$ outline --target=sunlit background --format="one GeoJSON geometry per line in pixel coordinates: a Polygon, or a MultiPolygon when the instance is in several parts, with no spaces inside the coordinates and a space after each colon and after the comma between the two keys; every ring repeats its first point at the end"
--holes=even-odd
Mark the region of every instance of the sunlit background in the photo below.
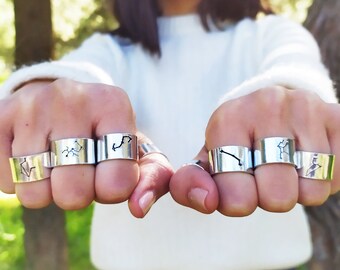
{"type": "MultiPolygon", "coordinates": [[[[55,48],[54,52],[56,59],[67,51],[77,46],[80,42],[94,31],[100,29],[111,28],[115,26],[114,22],[103,5],[104,0],[75,0],[71,1],[63,0],[52,0],[52,7],[55,48]]],[[[15,34],[14,25],[14,10],[12,0],[0,0],[0,84],[5,80],[13,69],[14,45],[15,34]]],[[[276,0],[268,0],[274,7],[276,11],[299,22],[303,22],[306,17],[307,9],[311,4],[312,0],[290,0],[286,1],[276,0]]]]}

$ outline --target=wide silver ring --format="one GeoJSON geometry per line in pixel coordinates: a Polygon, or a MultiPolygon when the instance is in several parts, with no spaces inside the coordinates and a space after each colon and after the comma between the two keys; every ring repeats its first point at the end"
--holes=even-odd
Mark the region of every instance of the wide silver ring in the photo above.
{"type": "Polygon", "coordinates": [[[204,171],[205,171],[204,167],[200,165],[202,162],[201,160],[192,160],[188,162],[183,164],[182,167],[190,166],[194,166],[204,171]]]}
{"type": "Polygon", "coordinates": [[[51,170],[50,167],[50,152],[45,152],[43,153],[19,157],[15,157],[9,158],[9,161],[12,174],[12,178],[14,183],[24,183],[37,181],[45,179],[50,177],[51,170]]]}
{"type": "Polygon", "coordinates": [[[50,146],[51,152],[51,166],[54,167],[58,166],[75,165],[96,164],[95,155],[95,144],[93,139],[87,138],[66,138],[68,139],[63,139],[52,141],[50,146]]]}
{"type": "Polygon", "coordinates": [[[166,155],[156,146],[154,144],[148,143],[143,143],[139,145],[139,158],[142,158],[147,155],[157,153],[162,155],[166,158],[168,159],[166,155]]]}
{"type": "Polygon", "coordinates": [[[214,174],[230,172],[234,172],[253,173],[252,153],[250,149],[246,147],[242,146],[222,146],[209,151],[209,156],[210,172],[212,175],[214,174]]]}
{"type": "Polygon", "coordinates": [[[304,178],[329,181],[333,180],[333,175],[335,159],[335,155],[329,154],[311,152],[301,151],[296,151],[296,162],[298,174],[300,177],[304,178]]]}
{"type": "Polygon", "coordinates": [[[262,165],[269,164],[278,163],[287,164],[295,166],[295,140],[290,138],[284,137],[271,137],[269,138],[265,138],[259,141],[255,144],[254,159],[254,166],[255,168],[262,165]]]}
{"type": "Polygon", "coordinates": [[[113,133],[111,134],[107,134],[103,136],[98,140],[97,145],[97,158],[98,162],[109,160],[119,159],[138,160],[137,141],[137,136],[127,133],[113,133]]]}

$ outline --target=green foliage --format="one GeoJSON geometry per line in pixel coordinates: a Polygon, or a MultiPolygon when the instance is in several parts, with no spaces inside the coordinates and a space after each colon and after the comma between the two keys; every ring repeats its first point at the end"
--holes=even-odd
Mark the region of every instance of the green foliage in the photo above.
{"type": "Polygon", "coordinates": [[[90,232],[91,220],[93,209],[93,205],[83,210],[77,211],[70,211],[66,212],[68,241],[69,255],[70,270],[94,270],[95,268],[91,265],[89,252],[90,238],[90,232]]]}
{"type": "Polygon", "coordinates": [[[308,9],[312,3],[314,1],[312,0],[289,0],[285,1],[277,0],[269,0],[269,2],[273,8],[275,12],[291,18],[292,19],[302,23],[306,18],[308,9]]]}
{"type": "MultiPolygon", "coordinates": [[[[105,0],[75,0],[71,1],[65,0],[52,0],[52,6],[53,16],[54,38],[55,49],[54,52],[54,58],[58,58],[67,52],[75,48],[86,38],[95,31],[106,31],[115,28],[117,24],[110,13],[105,0]]],[[[0,0],[0,7],[1,14],[0,19],[0,84],[7,78],[13,66],[14,58],[14,38],[15,38],[13,5],[12,0],[0,0]]],[[[305,19],[307,9],[311,4],[313,0],[290,0],[286,1],[274,0],[268,0],[273,6],[275,11],[290,17],[300,22],[305,19]]]]}
{"type": "Polygon", "coordinates": [[[1,270],[15,270],[24,269],[24,253],[23,242],[24,228],[22,224],[21,218],[22,214],[22,208],[17,206],[19,205],[11,199],[6,200],[0,200],[0,260],[1,270]]]}
{"type": "Polygon", "coordinates": [[[14,61],[14,39],[15,35],[14,26],[14,19],[13,4],[11,0],[0,0],[0,14],[1,12],[0,19],[0,84],[8,77],[14,61]]]}
{"type": "MultiPolygon", "coordinates": [[[[24,235],[24,227],[21,219],[22,213],[22,209],[16,199],[0,198],[0,270],[19,270],[24,269],[25,259],[23,239],[24,235]]],[[[89,253],[89,246],[90,228],[93,206],[91,206],[83,210],[77,211],[70,211],[66,212],[67,225],[66,228],[68,237],[69,267],[70,270],[94,270],[95,268],[91,265],[89,253]]]]}
{"type": "Polygon", "coordinates": [[[55,58],[58,58],[67,52],[79,46],[80,43],[95,31],[107,31],[116,27],[117,25],[110,12],[105,0],[78,0],[74,1],[60,0],[52,0],[54,13],[53,17],[55,49],[55,58]]]}
{"type": "MultiPolygon", "coordinates": [[[[52,19],[54,31],[54,43],[55,47],[54,54],[54,58],[58,58],[67,52],[78,46],[86,38],[95,31],[107,31],[116,27],[117,25],[110,13],[105,0],[75,0],[71,1],[65,0],[51,0],[53,17],[52,19]]],[[[14,26],[14,9],[12,0],[0,0],[0,10],[1,14],[0,19],[0,85],[8,76],[13,68],[14,58],[15,31],[14,26]]]]}

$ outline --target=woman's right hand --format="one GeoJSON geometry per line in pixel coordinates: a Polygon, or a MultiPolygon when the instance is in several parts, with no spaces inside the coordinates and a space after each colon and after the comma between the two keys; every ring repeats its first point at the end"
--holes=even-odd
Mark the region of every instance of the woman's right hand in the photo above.
{"type": "Polygon", "coordinates": [[[6,99],[0,101],[1,114],[0,119],[0,189],[7,193],[16,193],[21,203],[28,208],[43,208],[53,201],[60,207],[67,210],[84,208],[94,200],[103,203],[118,203],[130,199],[129,203],[130,211],[137,217],[143,217],[157,199],[168,191],[168,183],[173,171],[168,161],[160,154],[149,155],[137,162],[129,160],[109,160],[95,165],[76,165],[53,167],[50,178],[27,183],[13,183],[9,162],[9,157],[18,157],[32,155],[48,151],[51,141],[69,138],[96,138],[111,133],[126,133],[137,134],[134,113],[127,94],[119,88],[101,84],[81,83],[63,79],[59,79],[52,82],[45,81],[28,83],[6,99]]]}

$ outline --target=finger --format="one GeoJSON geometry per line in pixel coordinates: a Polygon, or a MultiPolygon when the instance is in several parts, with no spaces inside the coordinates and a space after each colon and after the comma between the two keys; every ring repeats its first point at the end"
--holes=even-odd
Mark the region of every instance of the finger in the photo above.
{"type": "MultiPolygon", "coordinates": [[[[260,90],[253,95],[248,96],[251,100],[255,107],[251,108],[250,104],[250,110],[255,113],[256,121],[251,122],[254,136],[254,140],[255,144],[265,138],[271,137],[294,138],[294,132],[289,120],[296,116],[291,114],[290,109],[286,108],[290,102],[287,94],[289,90],[279,87],[275,87],[271,89],[260,90]]],[[[285,212],[291,210],[296,204],[298,200],[298,178],[295,166],[288,164],[266,164],[255,168],[255,176],[259,199],[259,206],[265,210],[273,212],[285,212]]],[[[278,146],[277,146],[283,154],[284,148],[278,146]]]]}
{"type": "Polygon", "coordinates": [[[139,151],[139,162],[140,176],[138,184],[134,190],[129,200],[129,208],[131,212],[135,217],[140,218],[144,217],[148,213],[152,206],[158,199],[169,191],[169,183],[170,179],[173,174],[173,169],[166,156],[159,150],[149,150],[152,152],[146,152],[142,151],[142,145],[153,145],[152,141],[141,132],[137,132],[139,151]]]}
{"type": "MultiPolygon", "coordinates": [[[[255,182],[254,176],[250,174],[241,172],[227,172],[225,173],[220,173],[213,176],[215,182],[218,188],[219,194],[219,203],[218,210],[223,214],[229,216],[245,216],[250,214],[256,209],[258,202],[257,190],[255,182]]],[[[224,146],[240,146],[247,147],[251,149],[252,145],[252,139],[249,134],[251,134],[250,129],[249,119],[243,117],[239,117],[235,112],[243,111],[244,109],[242,104],[237,101],[233,101],[221,106],[214,114],[209,123],[206,134],[206,145],[209,150],[224,146]]]]}
{"type": "Polygon", "coordinates": [[[331,150],[330,154],[331,153],[335,155],[335,162],[333,179],[331,182],[331,194],[334,194],[340,191],[340,140],[339,142],[340,134],[340,126],[338,125],[340,118],[340,105],[338,104],[329,104],[327,105],[328,109],[327,118],[326,124],[327,122],[327,133],[331,150]]]}
{"type": "MultiPolygon", "coordinates": [[[[53,91],[53,101],[49,109],[50,113],[47,118],[49,123],[53,123],[50,134],[50,141],[73,138],[92,138],[92,116],[89,109],[89,103],[94,102],[88,96],[89,89],[90,85],[83,84],[79,84],[66,80],[59,80],[52,84],[53,88],[48,90],[53,91]]],[[[74,210],[83,208],[89,205],[94,199],[94,183],[95,167],[92,165],[68,165],[66,166],[57,166],[53,168],[51,175],[51,183],[53,199],[58,206],[66,210],[74,210]]],[[[61,155],[74,155],[66,151],[61,155]]]]}
{"type": "MultiPolygon", "coordinates": [[[[95,104],[92,108],[96,124],[95,127],[95,133],[98,138],[104,135],[114,133],[124,133],[135,134],[136,132],[134,114],[131,105],[127,96],[123,91],[117,88],[107,87],[102,85],[92,94],[94,99],[99,93],[102,98],[103,104],[95,104]],[[100,93],[97,92],[99,89],[100,93]]],[[[137,162],[133,160],[119,160],[109,160],[101,162],[97,165],[96,172],[95,190],[96,194],[96,201],[103,203],[118,203],[128,199],[137,185],[139,177],[139,167],[137,162]]]]}
{"type": "MultiPolygon", "coordinates": [[[[20,116],[16,117],[16,121],[13,128],[14,136],[12,147],[12,153],[14,157],[32,155],[48,151],[49,147],[47,139],[49,133],[48,124],[42,117],[32,117],[32,115],[41,115],[39,112],[39,98],[35,99],[29,99],[27,98],[24,104],[26,105],[21,107],[20,116]]],[[[47,178],[43,180],[25,183],[19,183],[15,184],[16,193],[19,200],[26,208],[39,208],[47,206],[52,200],[51,186],[50,179],[47,178]]],[[[31,96],[35,96],[33,92],[31,96]]]]}
{"type": "Polygon", "coordinates": [[[0,107],[2,111],[0,118],[0,128],[1,126],[0,136],[0,190],[6,193],[15,193],[15,187],[13,182],[10,168],[9,163],[9,159],[12,155],[12,143],[13,139],[12,128],[12,124],[10,120],[13,116],[13,112],[10,108],[12,107],[7,103],[9,101],[0,101],[0,107]]]}
{"type": "MultiPolygon", "coordinates": [[[[331,153],[331,149],[328,138],[326,126],[327,105],[319,99],[321,98],[314,95],[306,95],[306,93],[302,91],[294,91],[294,98],[291,103],[292,110],[296,112],[300,111],[300,113],[296,113],[292,119],[296,141],[296,149],[316,153],[331,153]],[[303,100],[304,109],[301,111],[301,104],[300,100],[303,100]]],[[[331,189],[331,182],[313,179],[306,177],[299,177],[299,189],[298,202],[303,205],[310,206],[320,205],[328,199],[331,189]]],[[[315,165],[311,164],[311,168],[315,165]]]]}
{"type": "Polygon", "coordinates": [[[189,163],[178,170],[172,177],[170,181],[170,192],[174,200],[180,204],[194,209],[200,212],[208,214],[213,212],[218,208],[219,197],[217,187],[210,174],[206,171],[208,162],[208,155],[207,150],[204,146],[195,159],[200,161],[199,165],[203,165],[203,169],[198,166],[189,163]]]}

